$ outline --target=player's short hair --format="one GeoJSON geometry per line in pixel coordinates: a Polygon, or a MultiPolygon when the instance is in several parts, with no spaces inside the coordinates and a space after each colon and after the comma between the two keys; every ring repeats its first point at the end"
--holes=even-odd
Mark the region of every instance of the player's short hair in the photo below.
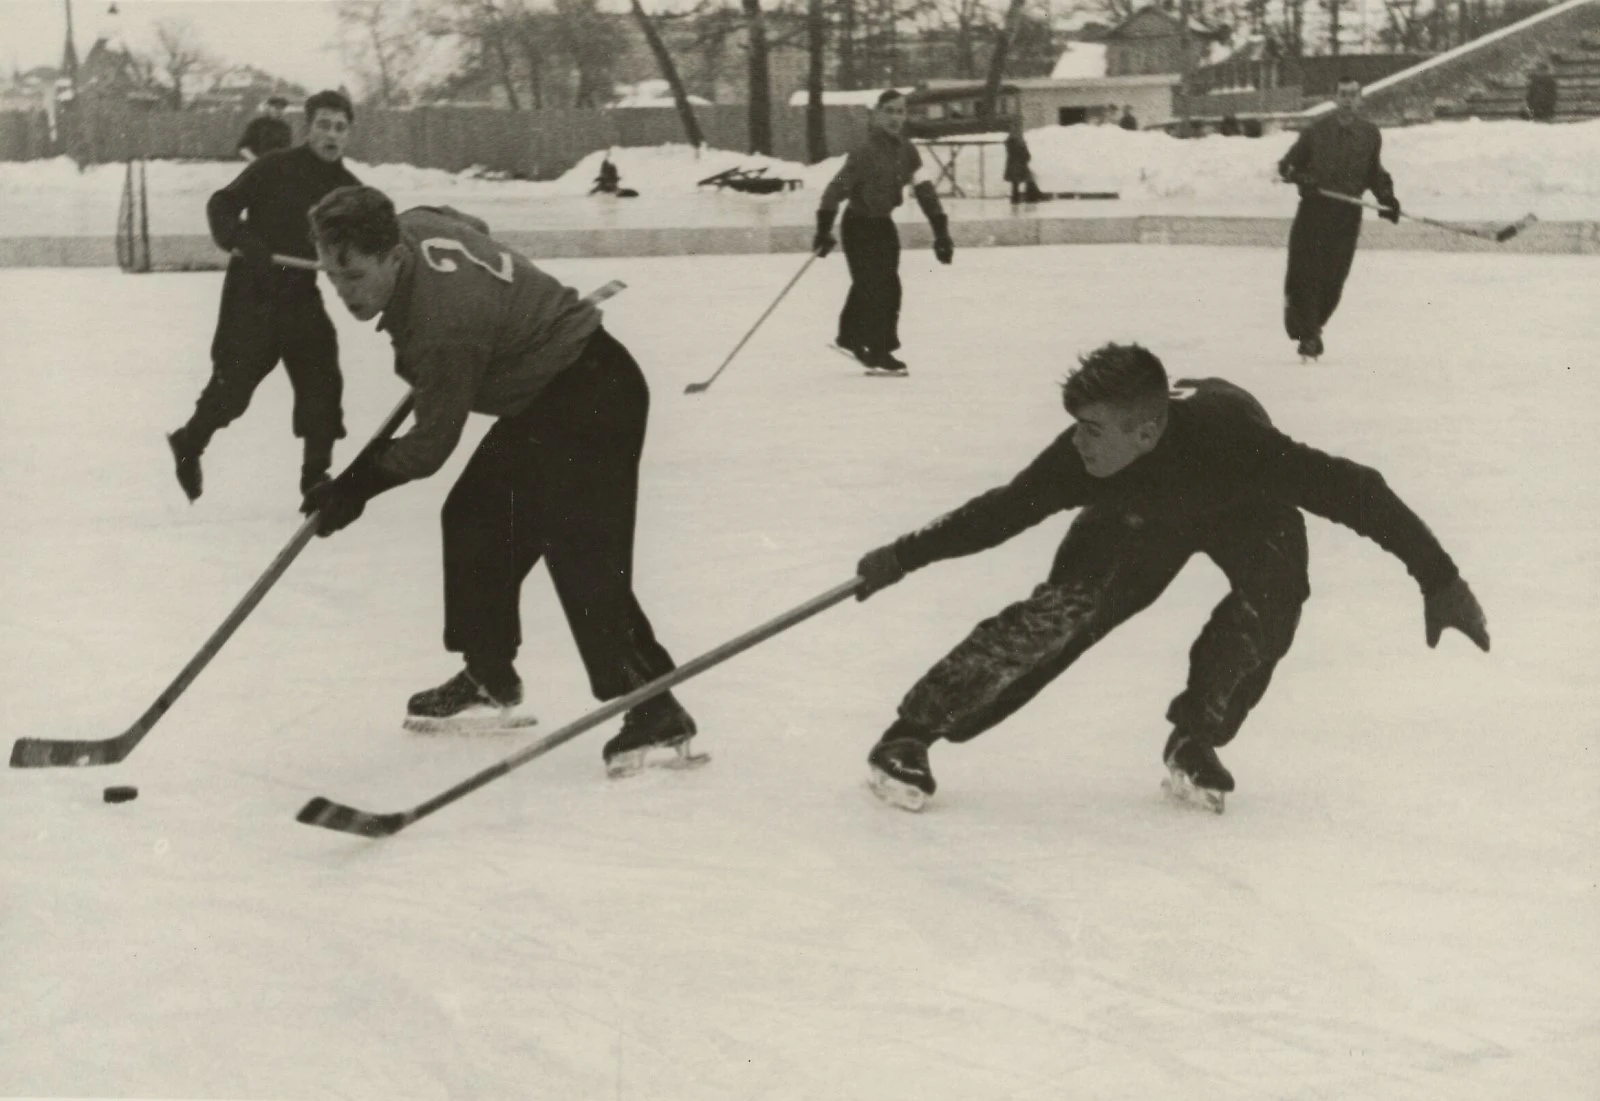
{"type": "Polygon", "coordinates": [[[1103,403],[1140,412],[1148,411],[1156,419],[1164,414],[1168,395],[1168,377],[1162,362],[1149,350],[1137,344],[1108,343],[1079,358],[1079,366],[1071,372],[1062,384],[1063,404],[1074,416],[1090,404],[1103,403]]]}
{"type": "Polygon", "coordinates": [[[876,106],[881,107],[888,103],[898,99],[905,99],[904,95],[896,89],[891,88],[885,90],[877,97],[876,106]]]}
{"type": "Polygon", "coordinates": [[[324,90],[309,96],[304,105],[305,116],[308,124],[314,120],[316,111],[320,109],[338,111],[343,113],[349,123],[353,123],[354,117],[353,107],[349,98],[339,91],[331,90],[324,90]]]}
{"type": "Polygon", "coordinates": [[[324,250],[342,256],[349,250],[371,256],[386,254],[400,242],[401,236],[396,208],[387,195],[375,188],[364,186],[344,186],[329,192],[309,212],[313,238],[318,246],[324,250]]]}

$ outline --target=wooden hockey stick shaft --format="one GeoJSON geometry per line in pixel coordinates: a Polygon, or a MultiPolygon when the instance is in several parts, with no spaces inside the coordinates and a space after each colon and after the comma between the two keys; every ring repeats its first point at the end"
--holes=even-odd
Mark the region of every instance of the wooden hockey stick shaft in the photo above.
{"type": "Polygon", "coordinates": [[[606,721],[853,596],[861,584],[861,577],[855,577],[695,658],[629,694],[610,701],[504,759],[405,812],[371,813],[317,796],[307,802],[297,815],[297,822],[366,837],[389,837],[420,819],[452,803],[606,721]]]}
{"type": "Polygon", "coordinates": [[[736,345],[713,374],[703,382],[692,382],[685,389],[685,394],[693,394],[705,392],[727,367],[817,258],[813,251],[783,289],[736,345]]]}
{"type": "MultiPolygon", "coordinates": [[[[108,739],[88,740],[22,738],[15,741],[10,761],[11,767],[24,768],[115,764],[128,756],[201,673],[314,537],[320,513],[306,518],[289,541],[235,607],[149,708],[123,733],[108,739]]],[[[412,410],[413,398],[409,392],[386,418],[357,457],[389,440],[412,410]]],[[[626,287],[621,281],[611,281],[586,297],[585,301],[598,304],[626,287]]]]}
{"type": "MultiPolygon", "coordinates": [[[[1401,211],[1399,217],[1429,225],[1447,231],[1497,243],[1502,243],[1520,232],[1520,224],[1514,223],[1493,232],[1468,228],[1401,211]]],[[[1317,188],[1318,193],[1329,198],[1382,212],[1391,209],[1346,193],[1317,188]]]]}

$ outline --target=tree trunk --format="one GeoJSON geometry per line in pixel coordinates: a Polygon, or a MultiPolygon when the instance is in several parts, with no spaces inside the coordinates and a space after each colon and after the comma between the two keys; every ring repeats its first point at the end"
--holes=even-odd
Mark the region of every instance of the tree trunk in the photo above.
{"type": "Polygon", "coordinates": [[[689,144],[697,148],[706,143],[679,72],[652,20],[643,8],[640,0],[630,0],[632,12],[641,29],[663,78],[668,84],[689,144]]]}
{"type": "Polygon", "coordinates": [[[1010,45],[1020,23],[1025,0],[1010,0],[1005,20],[996,40],[991,56],[984,88],[978,109],[980,118],[993,118],[999,97],[1010,45]]]}
{"type": "Polygon", "coordinates": [[[827,158],[826,117],[823,100],[826,29],[823,0],[809,0],[807,21],[809,58],[807,83],[808,97],[806,112],[807,155],[809,163],[817,163],[827,158]]]}
{"type": "Polygon", "coordinates": [[[770,84],[768,46],[760,0],[741,0],[741,5],[746,17],[749,71],[748,112],[749,147],[751,152],[771,156],[773,151],[771,90],[770,84]]]}

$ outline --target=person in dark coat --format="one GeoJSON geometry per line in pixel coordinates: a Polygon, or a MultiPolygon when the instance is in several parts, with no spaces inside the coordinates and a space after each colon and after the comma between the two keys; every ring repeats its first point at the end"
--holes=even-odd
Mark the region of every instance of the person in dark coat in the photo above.
{"type": "Polygon", "coordinates": [[[1005,160],[1003,177],[1010,186],[1010,200],[1013,204],[1036,201],[1037,188],[1034,184],[1030,166],[1031,154],[1022,131],[1021,121],[1017,120],[1011,124],[1005,142],[1005,160]]]}
{"type": "Polygon", "coordinates": [[[1491,646],[1484,613],[1448,552],[1376,470],[1308,447],[1276,429],[1261,404],[1244,389],[1221,379],[1179,380],[1173,390],[1161,360],[1138,344],[1108,344],[1083,357],[1061,388],[1065,408],[1075,422],[1013,479],[860,559],[857,598],[864,599],[925,565],[993,548],[1064,510],[1079,510],[1057,551],[1048,576],[1030,595],[981,623],[912,687],[868,759],[871,781],[881,798],[905,809],[918,810],[937,788],[927,758],[931,744],[972,740],[1018,711],[1108,633],[1155,601],[1194,555],[1203,554],[1217,563],[1231,586],[1192,646],[1186,686],[1166,709],[1172,728],[1163,752],[1171,792],[1219,812],[1235,783],[1215,752],[1230,743],[1266,691],[1278,662],[1288,653],[1310,591],[1305,511],[1330,519],[1370,539],[1401,561],[1421,589],[1426,643],[1434,648],[1446,628],[1458,629],[1484,652],[1491,646]]]}
{"type": "Polygon", "coordinates": [[[275,264],[273,254],[315,261],[307,214],[313,205],[334,188],[360,183],[342,161],[354,112],[349,100],[338,91],[322,91],[306,101],[307,139],[298,147],[270,152],[251,162],[236,179],[210,197],[206,212],[213,240],[232,255],[225,274],[217,324],[211,348],[212,372],[187,423],[168,436],[180,486],[191,502],[203,493],[201,457],[215,433],[244,414],[259,383],[282,361],[294,392],[293,433],[303,440],[301,493],[328,477],[335,441],[345,435],[342,417],[342,387],[336,333],[321,300],[316,272],[275,264]]]}
{"type": "Polygon", "coordinates": [[[1526,93],[1526,105],[1528,117],[1536,121],[1547,122],[1553,121],[1556,112],[1558,100],[1558,89],[1556,80],[1548,61],[1540,61],[1528,79],[1526,93]]]}
{"type": "Polygon", "coordinates": [[[847,204],[840,229],[852,283],[839,319],[836,343],[874,372],[905,375],[908,366],[893,354],[900,346],[898,323],[903,296],[899,274],[900,242],[892,214],[901,205],[905,186],[910,186],[933,231],[933,252],[942,265],[953,262],[953,241],[933,183],[923,172],[920,154],[904,134],[907,115],[904,95],[890,88],[878,98],[867,137],[847,156],[844,164],[825,189],[817,212],[813,251],[824,258],[838,243],[832,231],[841,204],[847,204]]]}
{"type": "Polygon", "coordinates": [[[289,101],[281,95],[273,95],[266,100],[265,113],[250,122],[236,145],[236,151],[248,160],[254,160],[269,152],[289,148],[293,142],[293,134],[290,125],[284,118],[289,101]]]}
{"type": "Polygon", "coordinates": [[[1324,190],[1359,199],[1369,189],[1383,208],[1379,216],[1397,224],[1402,211],[1391,178],[1381,163],[1381,131],[1358,114],[1361,86],[1354,80],[1341,80],[1337,86],[1335,111],[1304,129],[1277,167],[1281,178],[1299,187],[1301,200],[1291,229],[1284,297],[1285,329],[1303,357],[1314,359],[1324,351],[1323,329],[1337,308],[1351,267],[1361,227],[1362,207],[1323,195],[1324,190]]]}
{"type": "Polygon", "coordinates": [[[1130,105],[1124,105],[1122,114],[1119,121],[1120,128],[1131,131],[1138,131],[1139,125],[1130,105]]]}

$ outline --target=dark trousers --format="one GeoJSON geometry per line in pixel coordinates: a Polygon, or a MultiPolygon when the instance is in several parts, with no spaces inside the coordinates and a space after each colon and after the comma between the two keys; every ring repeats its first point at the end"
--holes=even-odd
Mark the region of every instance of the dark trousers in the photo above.
{"type": "Polygon", "coordinates": [[[848,348],[864,348],[873,353],[891,353],[899,348],[898,323],[902,301],[902,287],[899,275],[900,243],[896,227],[891,218],[850,217],[848,210],[841,222],[841,242],[851,276],[851,287],[839,319],[837,343],[848,348]]]}
{"type": "Polygon", "coordinates": [[[464,654],[469,661],[511,661],[521,642],[519,606],[522,583],[536,564],[544,559],[596,697],[603,700],[623,695],[674,669],[673,661],[659,643],[631,588],[639,468],[648,418],[649,394],[642,371],[626,349],[601,328],[591,338],[577,361],[554,379],[526,411],[497,422],[485,436],[449,494],[442,511],[446,649],[464,654]]]}
{"type": "Polygon", "coordinates": [[[918,682],[900,704],[900,722],[930,740],[968,741],[1002,721],[1034,697],[1103,636],[1157,599],[1195,552],[1207,554],[1222,569],[1231,587],[1191,648],[1187,686],[1170,704],[1166,717],[1177,727],[1218,747],[1230,741],[1267,688],[1275,666],[1290,647],[1308,593],[1306,527],[1296,508],[1264,503],[1236,509],[1195,529],[1139,525],[1123,515],[1088,508],[1077,517],[1058,551],[1049,578],[1028,597],[982,623],[918,682]]]}
{"type": "Polygon", "coordinates": [[[225,276],[217,326],[212,345],[213,370],[186,428],[190,441],[202,450],[215,432],[244,414],[257,387],[282,360],[294,393],[292,424],[295,436],[328,448],[345,433],[342,417],[342,377],[339,370],[337,337],[314,281],[307,280],[302,273],[277,273],[261,277],[234,263],[225,276]]]}
{"type": "Polygon", "coordinates": [[[1301,340],[1319,336],[1338,306],[1353,260],[1361,228],[1362,208],[1335,200],[1313,197],[1301,201],[1291,228],[1285,284],[1285,328],[1290,339],[1301,340]]]}

